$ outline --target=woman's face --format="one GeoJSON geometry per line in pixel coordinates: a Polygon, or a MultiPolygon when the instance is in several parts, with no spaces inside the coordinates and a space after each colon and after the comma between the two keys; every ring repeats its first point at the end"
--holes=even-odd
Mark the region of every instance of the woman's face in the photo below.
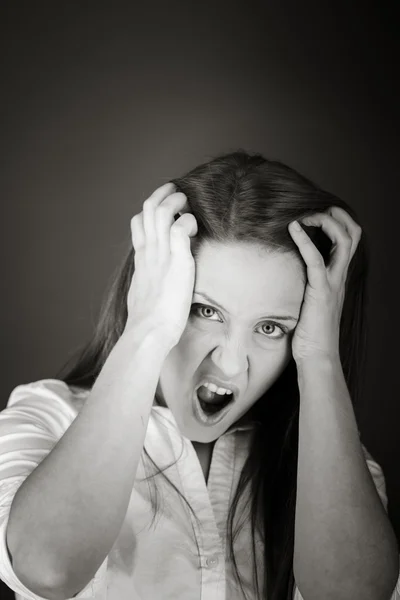
{"type": "Polygon", "coordinates": [[[196,262],[196,272],[191,311],[184,331],[179,342],[169,353],[163,365],[157,388],[157,395],[161,404],[169,407],[182,434],[193,442],[208,443],[214,441],[248,411],[251,407],[282,373],[291,358],[291,337],[299,317],[305,284],[303,267],[299,258],[292,254],[267,252],[251,244],[225,244],[205,242],[201,247],[196,262]],[[194,389],[209,376],[213,376],[226,382],[224,387],[229,388],[229,383],[236,385],[239,391],[224,418],[214,425],[203,424],[196,419],[194,408],[194,389]]]}

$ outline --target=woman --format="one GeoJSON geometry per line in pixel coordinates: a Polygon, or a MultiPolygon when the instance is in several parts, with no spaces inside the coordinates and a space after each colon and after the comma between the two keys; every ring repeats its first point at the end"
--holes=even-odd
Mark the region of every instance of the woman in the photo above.
{"type": "Polygon", "coordinates": [[[57,377],[16,387],[0,417],[3,517],[0,540],[1,578],[23,598],[163,599],[251,599],[400,598],[395,589],[398,573],[398,547],[386,510],[384,473],[361,443],[353,409],[359,393],[365,345],[364,297],[367,266],[365,243],[354,214],[346,204],[281,163],[241,151],[216,158],[155,190],[131,221],[132,247],[114,283],[92,339],[73,366],[57,377]]]}

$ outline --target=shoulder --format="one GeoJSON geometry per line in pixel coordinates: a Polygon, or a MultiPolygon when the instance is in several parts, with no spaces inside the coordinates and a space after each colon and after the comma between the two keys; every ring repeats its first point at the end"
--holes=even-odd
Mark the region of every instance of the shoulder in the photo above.
{"type": "Polygon", "coordinates": [[[11,392],[5,408],[0,413],[0,433],[9,426],[21,423],[38,425],[54,434],[57,438],[64,433],[75,418],[80,410],[89,391],[74,387],[69,387],[64,381],[56,379],[44,379],[22,384],[15,387],[11,392]]]}
{"type": "Polygon", "coordinates": [[[77,415],[84,399],[83,394],[69,388],[63,381],[54,379],[46,379],[19,385],[12,390],[6,406],[0,413],[0,520],[8,511],[14,495],[19,486],[38,464],[43,460],[66,431],[77,415]]]}

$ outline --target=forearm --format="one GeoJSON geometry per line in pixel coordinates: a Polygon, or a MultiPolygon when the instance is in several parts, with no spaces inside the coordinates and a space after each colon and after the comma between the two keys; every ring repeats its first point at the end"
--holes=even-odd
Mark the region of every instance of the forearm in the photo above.
{"type": "Polygon", "coordinates": [[[122,336],[110,354],[79,414],[53,449],[24,482],[17,492],[12,504],[7,532],[7,539],[16,572],[27,586],[61,586],[70,596],[84,587],[93,576],[113,545],[125,516],[143,445],[149,417],[160,372],[167,353],[159,343],[153,331],[139,329],[133,334],[122,336]]]}
{"type": "Polygon", "coordinates": [[[298,471],[295,529],[294,572],[297,585],[305,600],[324,599],[344,600],[358,598],[369,600],[389,599],[397,581],[399,564],[396,538],[365,461],[352,404],[339,362],[324,360],[315,360],[298,366],[300,398],[298,471]]]}

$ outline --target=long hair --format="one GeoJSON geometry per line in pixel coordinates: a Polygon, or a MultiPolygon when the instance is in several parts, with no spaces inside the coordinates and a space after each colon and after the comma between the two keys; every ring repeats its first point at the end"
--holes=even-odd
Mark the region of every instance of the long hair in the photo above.
{"type": "MultiPolygon", "coordinates": [[[[293,220],[336,206],[342,207],[358,222],[354,210],[341,200],[279,161],[267,159],[257,152],[252,154],[240,149],[232,153],[218,156],[198,166],[182,177],[170,180],[187,196],[190,209],[197,221],[198,232],[193,250],[194,258],[203,241],[232,242],[248,242],[280,252],[291,252],[302,258],[288,231],[288,224],[293,220]]],[[[299,397],[296,366],[292,357],[284,372],[251,408],[251,414],[259,424],[251,441],[248,453],[228,515],[228,546],[235,573],[243,590],[234,554],[234,519],[241,495],[249,490],[255,590],[259,600],[288,600],[292,598],[294,583],[293,566],[298,447],[299,397]],[[255,528],[261,531],[265,549],[263,557],[257,559],[264,561],[264,582],[258,582],[255,543],[255,528]]],[[[98,324],[93,336],[71,366],[66,365],[58,376],[68,385],[91,389],[113,347],[123,332],[127,317],[127,296],[134,270],[134,251],[131,245],[124,260],[116,273],[100,313],[98,324]]],[[[360,386],[365,360],[366,336],[366,278],[368,263],[364,233],[349,267],[340,327],[340,356],[346,382],[354,407],[360,395],[360,386]]],[[[328,264],[332,243],[319,227],[304,227],[328,264]]]]}

